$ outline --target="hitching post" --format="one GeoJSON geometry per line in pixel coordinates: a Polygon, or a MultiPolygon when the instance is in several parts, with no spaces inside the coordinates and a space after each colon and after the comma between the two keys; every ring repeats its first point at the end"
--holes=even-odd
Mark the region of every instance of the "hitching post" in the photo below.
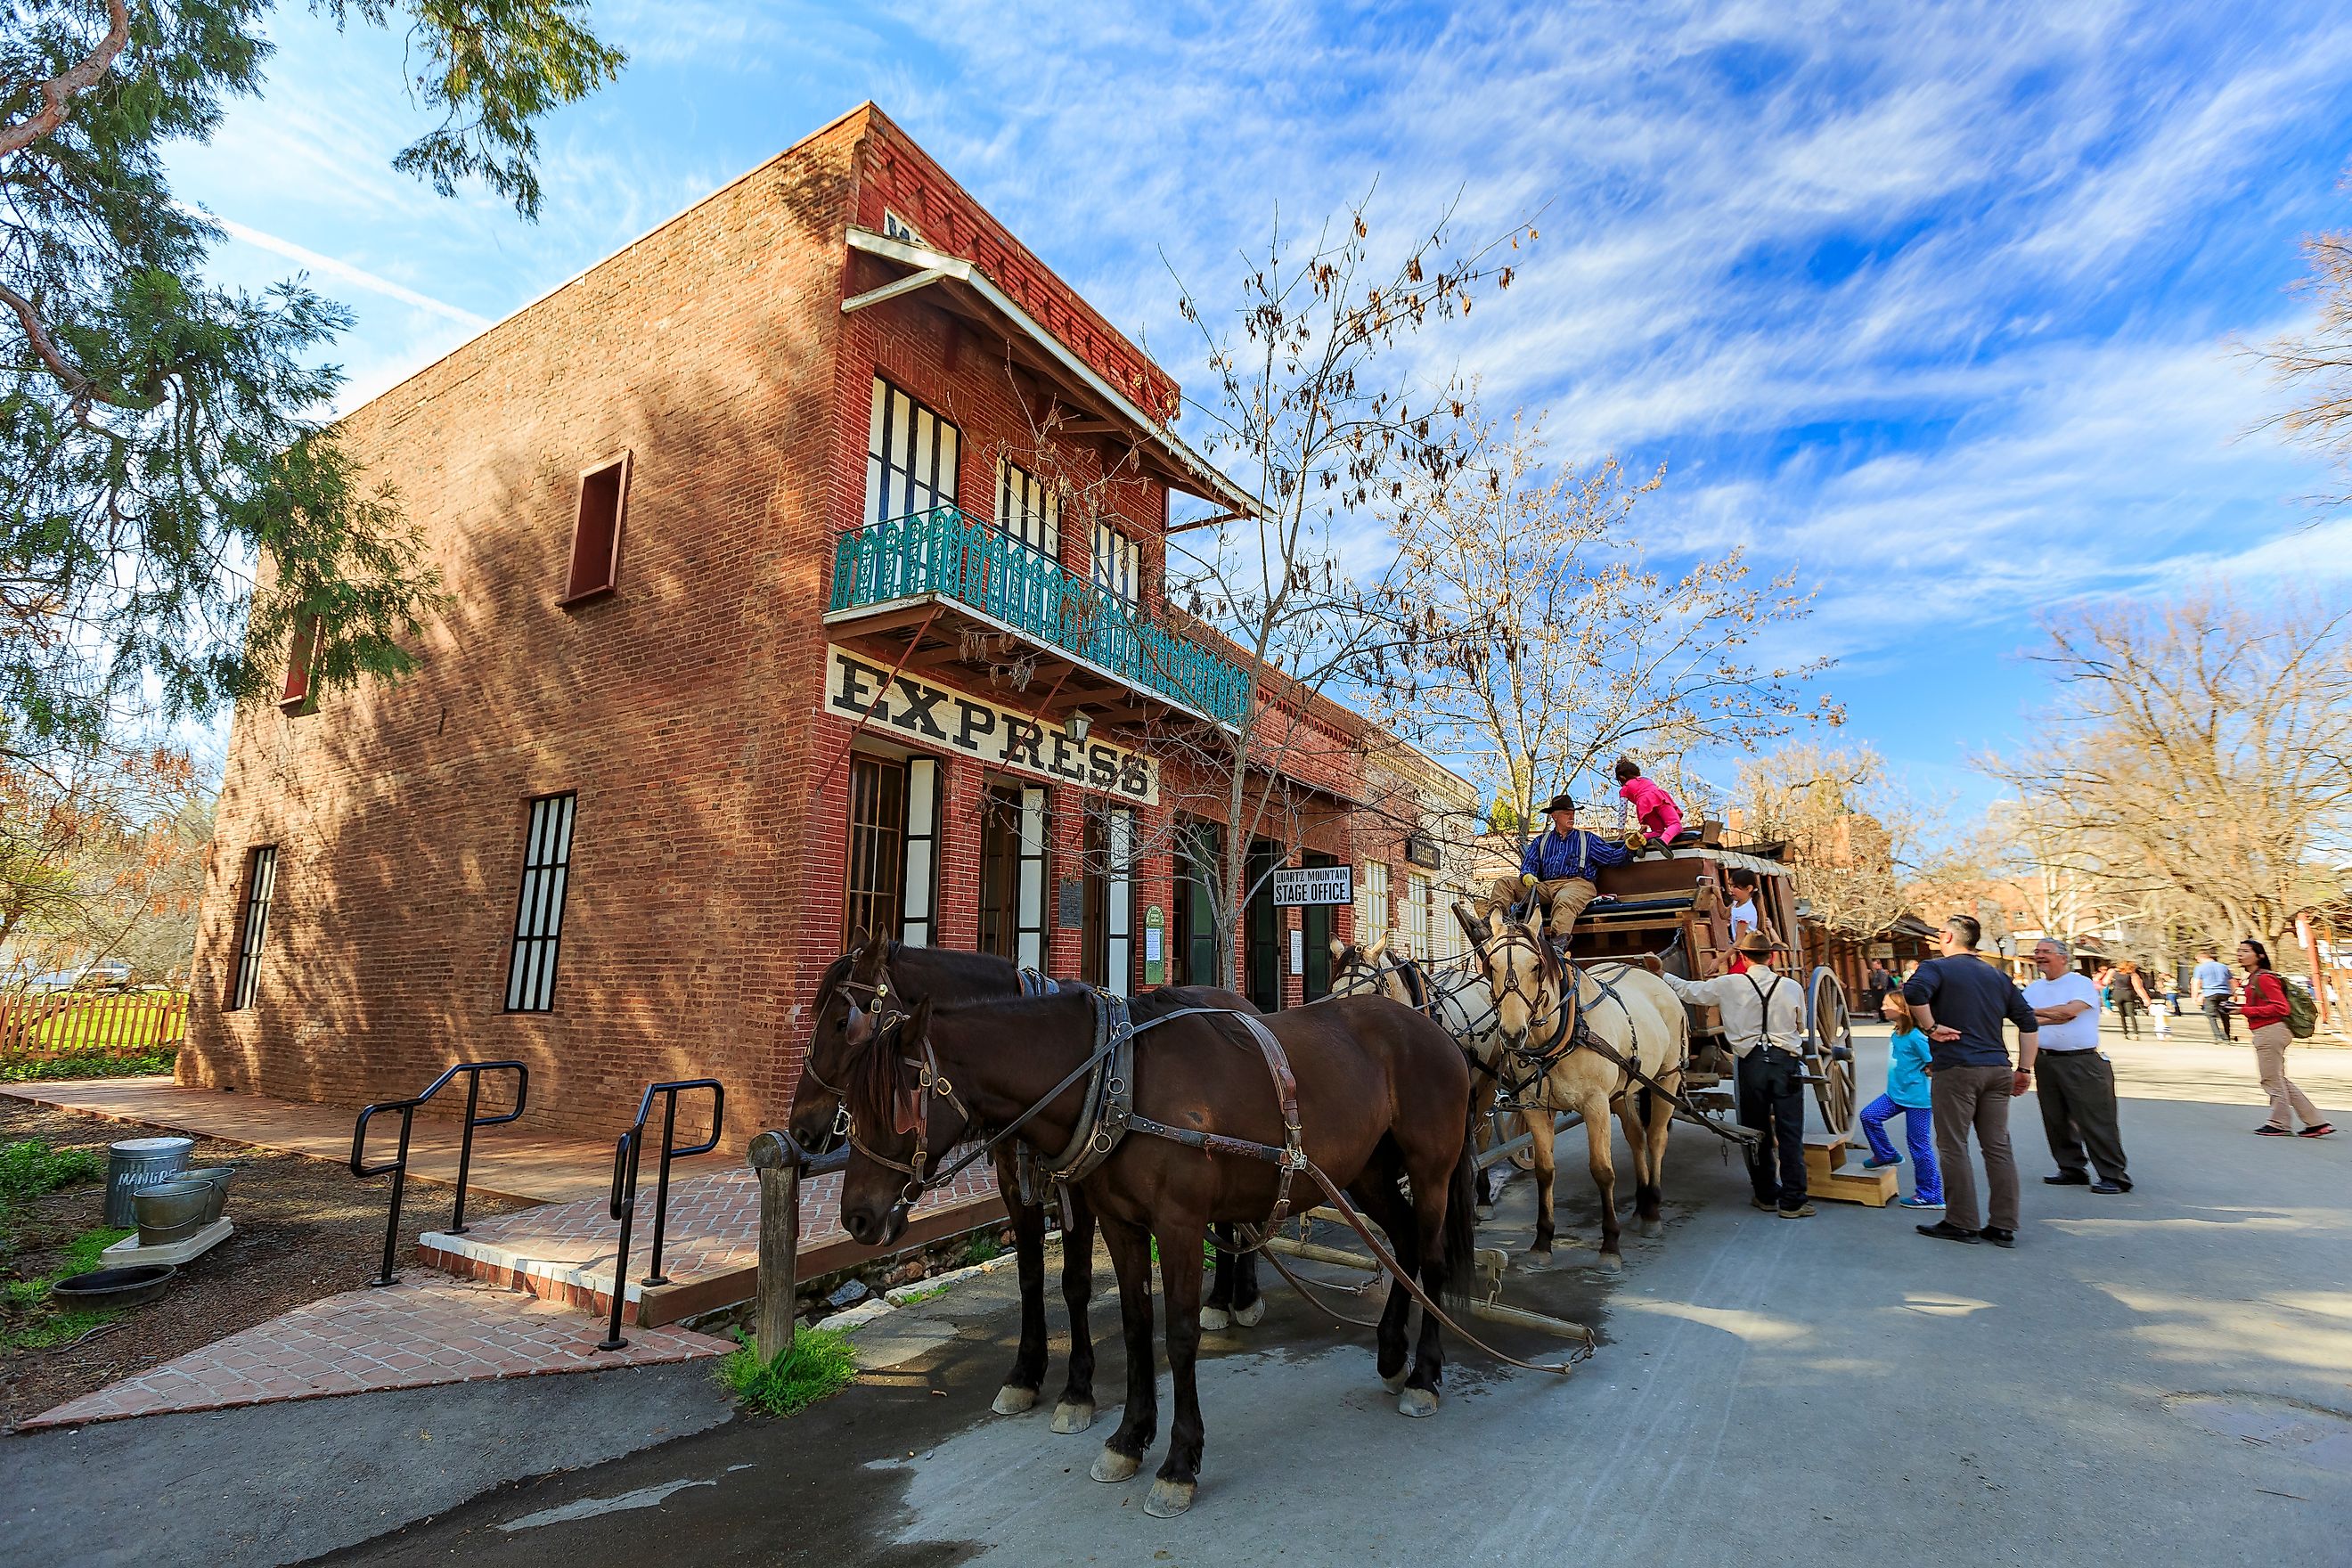
{"type": "Polygon", "coordinates": [[[757,1290],[753,1342],[761,1361],[772,1363],[791,1348],[794,1331],[800,1152],[789,1138],[769,1131],[752,1141],[750,1160],[758,1176],[760,1192],[757,1290]]]}

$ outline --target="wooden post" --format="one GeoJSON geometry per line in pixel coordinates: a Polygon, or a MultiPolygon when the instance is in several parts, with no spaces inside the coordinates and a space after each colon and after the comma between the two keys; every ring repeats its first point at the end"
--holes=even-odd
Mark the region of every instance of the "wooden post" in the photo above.
{"type": "Polygon", "coordinates": [[[796,1257],[798,1236],[799,1162],[784,1142],[770,1131],[752,1141],[750,1160],[758,1176],[761,1198],[754,1347],[763,1361],[772,1363],[792,1347],[796,1316],[796,1257]]]}

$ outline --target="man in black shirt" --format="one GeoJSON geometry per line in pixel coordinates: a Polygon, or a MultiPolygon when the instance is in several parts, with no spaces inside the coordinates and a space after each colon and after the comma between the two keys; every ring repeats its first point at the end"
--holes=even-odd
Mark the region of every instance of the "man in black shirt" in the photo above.
{"type": "Polygon", "coordinates": [[[2002,1247],[2014,1247],[2021,1194],[2008,1134],[2009,1102],[2032,1084],[2031,1069],[2038,1046],[2038,1019],[2009,975],[1978,955],[1981,924],[1969,915],[1953,915],[1940,934],[1941,959],[1921,965],[1902,989],[1917,1023],[1930,1041],[1931,1094],[1937,1156],[1945,1178],[1946,1218],[1915,1227],[1924,1236],[1971,1244],[1984,1239],[2002,1247]],[[1989,1205],[1987,1220],[1980,1231],[1968,1141],[1972,1130],[1983,1154],[1989,1205]],[[2019,1029],[2019,1058],[2012,1068],[2000,1029],[2004,1018],[2019,1029]]]}

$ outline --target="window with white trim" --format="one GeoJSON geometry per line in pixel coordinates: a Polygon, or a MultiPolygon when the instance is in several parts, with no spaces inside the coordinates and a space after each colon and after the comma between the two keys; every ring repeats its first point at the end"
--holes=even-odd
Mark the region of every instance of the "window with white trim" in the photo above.
{"type": "Polygon", "coordinates": [[[1382,861],[1368,860],[1363,868],[1364,873],[1357,890],[1356,939],[1359,943],[1368,945],[1391,929],[1389,865],[1382,861]]]}
{"type": "Polygon", "coordinates": [[[247,850],[245,897],[240,910],[236,950],[231,967],[231,983],[225,1010],[238,1010],[252,1006],[257,993],[258,970],[267,936],[269,911],[274,893],[277,850],[276,846],[257,846],[247,850]]]}
{"type": "Polygon", "coordinates": [[[1009,536],[1051,560],[1058,561],[1060,550],[1059,496],[1042,479],[1000,456],[997,466],[997,525],[1009,536]]]}
{"type": "Polygon", "coordinates": [[[1107,521],[1097,518],[1093,530],[1092,577],[1097,586],[1128,605],[1137,604],[1139,595],[1141,569],[1139,546],[1135,541],[1107,521]]]}
{"type": "Polygon", "coordinates": [[[866,519],[870,523],[957,505],[961,437],[960,428],[877,375],[872,387],[866,519]]]}
{"type": "Polygon", "coordinates": [[[518,899],[505,1006],[508,1012],[551,1012],[572,846],[576,794],[567,793],[533,799],[529,805],[524,863],[518,899]]]}
{"type": "Polygon", "coordinates": [[[1422,875],[1407,873],[1406,927],[1412,958],[1423,962],[1433,961],[1436,955],[1432,951],[1432,913],[1433,897],[1430,880],[1422,875]]]}

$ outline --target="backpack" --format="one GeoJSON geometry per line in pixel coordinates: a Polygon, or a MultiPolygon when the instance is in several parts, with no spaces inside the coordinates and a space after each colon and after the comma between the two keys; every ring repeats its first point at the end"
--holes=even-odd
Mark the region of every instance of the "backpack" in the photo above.
{"type": "Polygon", "coordinates": [[[2315,1003],[2311,994],[2298,987],[2287,984],[2282,978],[2277,981],[2285,996],[2287,1006],[2286,1026],[2291,1037],[2299,1039],[2310,1038],[2315,1032],[2316,1023],[2315,1003]]]}

